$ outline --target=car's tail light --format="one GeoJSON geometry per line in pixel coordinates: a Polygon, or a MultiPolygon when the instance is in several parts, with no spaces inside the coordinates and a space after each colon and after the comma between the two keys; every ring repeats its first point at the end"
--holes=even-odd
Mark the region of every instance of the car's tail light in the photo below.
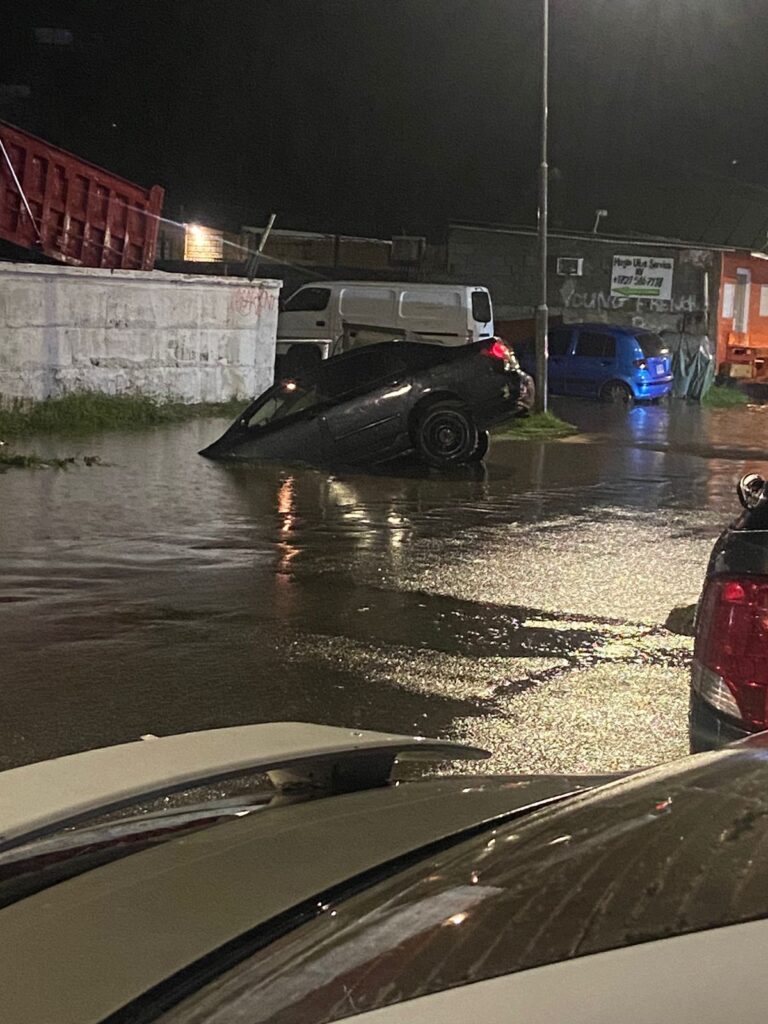
{"type": "Polygon", "coordinates": [[[485,355],[492,358],[504,361],[509,361],[511,356],[511,351],[504,341],[498,338],[494,338],[488,347],[483,350],[485,355]]]}
{"type": "Polygon", "coordinates": [[[768,728],[768,577],[737,578],[715,578],[707,584],[698,613],[692,681],[693,688],[711,705],[725,714],[741,719],[752,728],[768,728]]]}
{"type": "Polygon", "coordinates": [[[633,362],[633,366],[639,369],[643,370],[647,369],[647,363],[645,359],[634,359],[633,362]]]}
{"type": "Polygon", "coordinates": [[[500,338],[494,337],[485,348],[481,350],[483,355],[497,361],[500,369],[505,370],[519,369],[519,364],[513,349],[500,338]]]}

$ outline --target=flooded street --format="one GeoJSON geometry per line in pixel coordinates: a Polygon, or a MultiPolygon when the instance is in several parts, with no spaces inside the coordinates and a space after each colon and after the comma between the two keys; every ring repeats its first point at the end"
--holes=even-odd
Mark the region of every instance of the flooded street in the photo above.
{"type": "Polygon", "coordinates": [[[203,460],[195,452],[220,434],[223,421],[198,421],[152,431],[36,442],[40,454],[94,454],[105,464],[71,469],[11,471],[0,476],[0,687],[0,768],[141,736],[260,721],[296,719],[466,739],[493,748],[492,770],[600,770],[649,764],[686,752],[687,662],[692,642],[662,628],[671,607],[696,600],[712,540],[735,511],[734,483],[746,467],[767,473],[766,410],[704,410],[679,403],[623,411],[585,402],[555,402],[554,409],[585,432],[562,443],[495,441],[484,468],[443,476],[408,466],[377,475],[273,466],[228,468],[203,460]]]}

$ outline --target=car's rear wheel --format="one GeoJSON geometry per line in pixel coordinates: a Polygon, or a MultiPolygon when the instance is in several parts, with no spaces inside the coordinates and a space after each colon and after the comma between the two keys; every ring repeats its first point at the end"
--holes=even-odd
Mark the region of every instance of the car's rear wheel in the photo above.
{"type": "Polygon", "coordinates": [[[422,460],[429,465],[438,468],[470,461],[479,443],[478,429],[470,412],[458,401],[443,401],[430,406],[420,418],[416,427],[414,440],[417,451],[422,460]]]}
{"type": "Polygon", "coordinates": [[[619,381],[611,381],[605,385],[601,391],[600,396],[602,401],[607,403],[619,405],[630,405],[633,399],[633,395],[631,389],[625,384],[619,381]]]}
{"type": "Polygon", "coordinates": [[[480,431],[478,435],[478,444],[467,461],[474,463],[482,461],[486,456],[490,446],[490,435],[488,431],[480,431]]]}

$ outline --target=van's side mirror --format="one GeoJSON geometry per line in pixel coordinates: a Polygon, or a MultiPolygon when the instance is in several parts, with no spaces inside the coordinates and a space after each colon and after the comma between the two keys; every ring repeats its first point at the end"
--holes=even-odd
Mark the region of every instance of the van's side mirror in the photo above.
{"type": "Polygon", "coordinates": [[[756,473],[751,473],[742,477],[737,485],[737,492],[738,498],[742,506],[747,510],[753,510],[759,505],[766,495],[765,489],[766,485],[766,481],[756,473]]]}

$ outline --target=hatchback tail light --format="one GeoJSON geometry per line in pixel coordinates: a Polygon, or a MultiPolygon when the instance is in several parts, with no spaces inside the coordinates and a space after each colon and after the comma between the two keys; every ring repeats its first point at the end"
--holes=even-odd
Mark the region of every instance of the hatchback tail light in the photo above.
{"type": "Polygon", "coordinates": [[[710,704],[725,714],[741,719],[752,729],[768,728],[768,577],[750,577],[746,578],[713,579],[707,584],[698,613],[692,681],[693,688],[710,704]]]}
{"type": "Polygon", "coordinates": [[[647,363],[645,359],[634,359],[633,362],[633,366],[639,369],[643,370],[647,369],[647,363]]]}

